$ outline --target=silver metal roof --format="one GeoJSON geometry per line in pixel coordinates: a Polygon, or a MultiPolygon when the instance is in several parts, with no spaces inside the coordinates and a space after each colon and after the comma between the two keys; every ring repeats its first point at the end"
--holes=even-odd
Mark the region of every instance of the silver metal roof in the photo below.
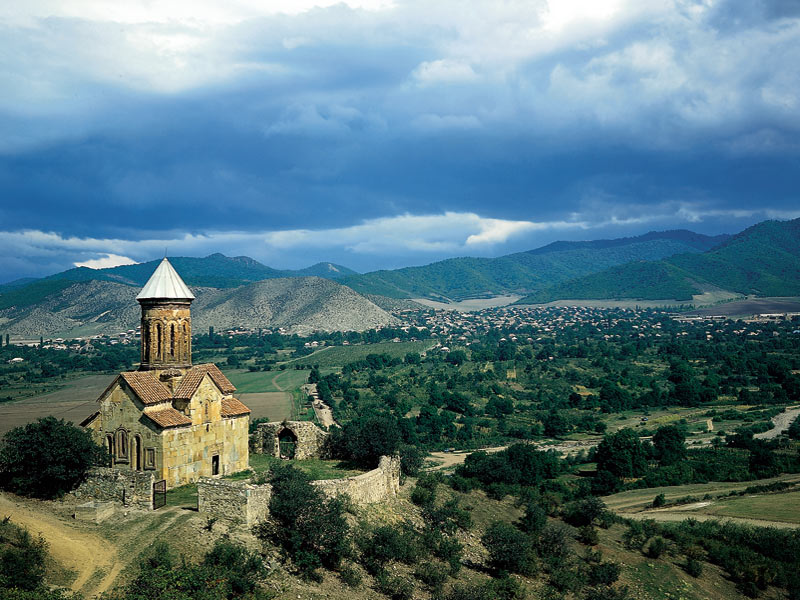
{"type": "Polygon", "coordinates": [[[136,298],[137,300],[148,299],[176,299],[191,300],[195,297],[169,262],[165,257],[159,265],[136,298]]]}

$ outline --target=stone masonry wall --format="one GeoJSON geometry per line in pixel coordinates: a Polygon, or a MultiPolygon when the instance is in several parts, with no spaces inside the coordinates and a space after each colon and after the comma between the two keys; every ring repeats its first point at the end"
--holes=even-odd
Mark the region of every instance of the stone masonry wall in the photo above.
{"type": "MultiPolygon", "coordinates": [[[[269,484],[254,485],[244,481],[233,481],[221,479],[201,478],[198,482],[198,512],[224,520],[241,523],[249,526],[265,520],[269,517],[269,502],[271,498],[272,489],[269,484]]],[[[360,475],[343,479],[314,481],[312,485],[317,486],[327,497],[334,497],[346,493],[355,504],[366,504],[384,501],[397,495],[400,487],[400,457],[382,456],[378,468],[360,475]]]]}
{"type": "Polygon", "coordinates": [[[396,456],[381,456],[378,468],[363,474],[342,479],[314,481],[313,484],[329,497],[334,497],[341,494],[347,494],[355,504],[366,504],[380,502],[396,496],[399,492],[400,486],[400,459],[396,456]]]}
{"type": "Polygon", "coordinates": [[[272,489],[269,484],[259,485],[252,485],[245,481],[235,481],[206,478],[201,478],[198,482],[198,512],[229,521],[237,521],[249,526],[266,519],[269,514],[269,504],[272,489]]]}
{"type": "Polygon", "coordinates": [[[294,459],[300,460],[321,457],[327,433],[312,423],[305,421],[284,421],[280,422],[260,423],[252,436],[252,452],[271,455],[276,457],[280,457],[279,436],[284,429],[291,431],[297,438],[297,442],[294,459]]]}
{"type": "Polygon", "coordinates": [[[142,472],[103,467],[97,467],[90,470],[85,481],[75,490],[70,493],[77,499],[82,500],[115,501],[124,505],[147,510],[153,510],[153,484],[155,480],[153,472],[142,472]]]}

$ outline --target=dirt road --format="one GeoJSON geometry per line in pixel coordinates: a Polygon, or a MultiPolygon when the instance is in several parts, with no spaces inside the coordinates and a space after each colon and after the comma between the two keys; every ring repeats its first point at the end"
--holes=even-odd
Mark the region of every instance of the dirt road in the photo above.
{"type": "Polygon", "coordinates": [[[788,429],[792,423],[800,414],[800,408],[795,408],[791,409],[788,409],[776,416],[772,419],[773,427],[771,430],[761,433],[755,434],[753,438],[762,439],[772,439],[778,436],[788,429]]]}
{"type": "MultiPolygon", "coordinates": [[[[438,464],[427,469],[431,471],[438,470],[442,470],[462,464],[465,460],[473,451],[456,451],[452,452],[431,452],[429,456],[438,464]]],[[[582,450],[588,450],[598,444],[600,440],[596,440],[567,441],[551,445],[539,443],[531,444],[536,446],[540,450],[554,450],[564,455],[576,453],[582,450]]],[[[500,446],[498,447],[483,448],[475,451],[483,451],[489,453],[493,453],[501,451],[509,446],[500,446]]]]}
{"type": "Polygon", "coordinates": [[[105,591],[109,588],[124,565],[119,561],[116,548],[108,541],[90,532],[80,531],[74,526],[53,515],[28,505],[36,501],[24,501],[0,492],[0,517],[10,516],[13,523],[24,527],[35,536],[41,535],[48,543],[51,556],[64,567],[75,572],[77,576],[70,586],[72,590],[83,592],[88,598],[105,591]]]}

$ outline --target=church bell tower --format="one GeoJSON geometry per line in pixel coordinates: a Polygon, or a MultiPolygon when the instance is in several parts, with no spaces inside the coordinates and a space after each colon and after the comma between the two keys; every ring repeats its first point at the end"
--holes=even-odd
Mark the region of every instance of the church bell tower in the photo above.
{"type": "Polygon", "coordinates": [[[141,371],[152,370],[185,369],[191,367],[191,327],[190,304],[195,297],[165,257],[136,298],[141,306],[141,371]]]}

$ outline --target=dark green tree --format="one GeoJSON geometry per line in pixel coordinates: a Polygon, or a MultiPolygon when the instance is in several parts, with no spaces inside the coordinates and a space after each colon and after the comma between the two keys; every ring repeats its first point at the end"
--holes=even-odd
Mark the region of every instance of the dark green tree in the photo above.
{"type": "Polygon", "coordinates": [[[662,466],[666,466],[678,463],[686,458],[686,449],[685,444],[686,432],[684,428],[676,425],[668,425],[658,428],[653,437],[653,444],[656,457],[662,466]]]}
{"type": "Polygon", "coordinates": [[[613,434],[606,435],[597,448],[595,457],[598,471],[607,471],[619,478],[642,476],[648,468],[646,451],[635,431],[631,429],[625,428],[613,434]]]}
{"type": "Polygon", "coordinates": [[[0,486],[17,494],[42,498],[53,498],[61,496],[78,485],[90,467],[108,463],[107,452],[93,441],[90,432],[55,417],[47,416],[27,425],[15,428],[6,433],[0,446],[0,486]]]}

